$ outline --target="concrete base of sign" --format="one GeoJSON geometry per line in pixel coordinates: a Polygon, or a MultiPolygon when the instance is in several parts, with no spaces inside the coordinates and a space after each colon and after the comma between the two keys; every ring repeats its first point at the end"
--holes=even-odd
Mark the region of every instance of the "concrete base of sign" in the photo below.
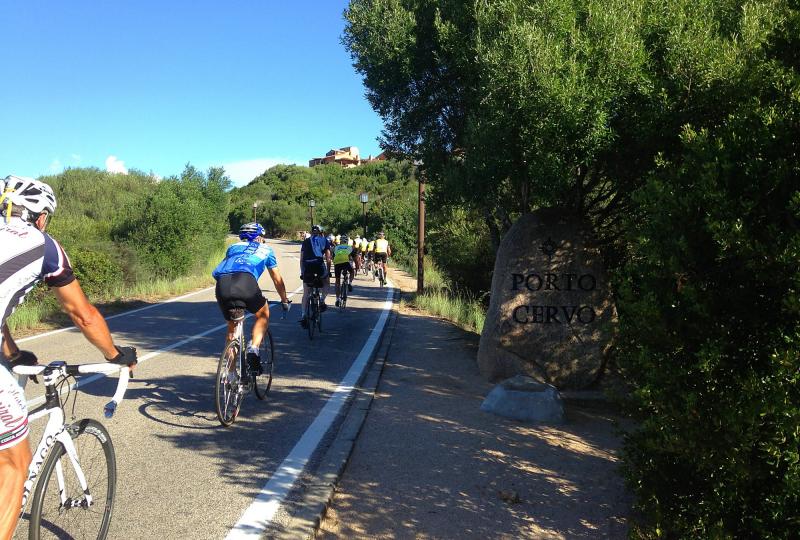
{"type": "Polygon", "coordinates": [[[526,422],[559,424],[564,422],[564,411],[562,399],[557,389],[550,385],[536,381],[528,376],[518,375],[499,383],[487,396],[481,406],[481,410],[509,418],[526,422]]]}

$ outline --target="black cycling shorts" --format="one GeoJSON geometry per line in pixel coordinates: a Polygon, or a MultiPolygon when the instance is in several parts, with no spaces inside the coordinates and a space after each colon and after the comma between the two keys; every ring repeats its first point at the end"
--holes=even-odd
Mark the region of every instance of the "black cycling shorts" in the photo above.
{"type": "Polygon", "coordinates": [[[304,272],[302,279],[305,284],[312,287],[322,287],[326,284],[322,280],[328,276],[326,265],[322,262],[306,262],[304,272]]]}
{"type": "Polygon", "coordinates": [[[345,273],[349,273],[352,275],[354,272],[352,265],[349,261],[344,263],[340,263],[335,265],[335,275],[336,279],[340,279],[340,275],[344,272],[345,273]]]}
{"type": "Polygon", "coordinates": [[[388,259],[386,251],[382,253],[375,253],[374,256],[374,262],[387,262],[388,259]]]}
{"type": "Polygon", "coordinates": [[[215,291],[216,299],[225,319],[230,321],[229,310],[233,308],[245,308],[252,313],[259,311],[267,302],[254,276],[246,271],[218,276],[215,291]]]}

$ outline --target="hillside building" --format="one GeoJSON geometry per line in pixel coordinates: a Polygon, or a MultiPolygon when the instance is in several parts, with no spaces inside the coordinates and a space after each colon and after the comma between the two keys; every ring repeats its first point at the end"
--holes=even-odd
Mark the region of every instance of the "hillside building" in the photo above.
{"type": "Polygon", "coordinates": [[[385,153],[380,154],[374,158],[370,155],[365,159],[360,159],[359,150],[356,146],[349,146],[338,149],[332,149],[326,153],[324,157],[313,158],[309,160],[309,167],[325,164],[334,163],[338,164],[345,168],[355,167],[368,162],[386,160],[385,153]]]}

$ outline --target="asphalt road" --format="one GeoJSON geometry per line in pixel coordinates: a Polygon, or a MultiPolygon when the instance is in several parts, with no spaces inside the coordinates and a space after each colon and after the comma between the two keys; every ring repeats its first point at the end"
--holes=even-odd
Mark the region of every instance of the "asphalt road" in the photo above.
{"type": "MultiPolygon", "coordinates": [[[[111,421],[102,418],[102,408],[113,392],[117,379],[100,379],[81,388],[74,416],[101,419],[111,434],[117,455],[118,473],[117,496],[109,538],[223,538],[249,534],[256,537],[279,516],[282,496],[292,497],[292,479],[301,473],[306,458],[321,455],[329,426],[326,419],[336,418],[349,388],[337,388],[348,375],[352,378],[361,367],[351,368],[357,359],[363,363],[385,322],[389,291],[362,276],[357,279],[346,312],[333,307],[333,293],[328,299],[329,310],[323,315],[323,333],[311,340],[298,323],[301,293],[297,293],[289,315],[282,321],[280,305],[272,306],[270,327],[275,340],[276,362],[274,383],[267,401],[258,401],[252,393],[245,398],[238,420],[229,428],[220,427],[214,408],[214,378],[226,331],[211,289],[108,319],[116,343],[136,345],[143,360],[136,369],[124,401],[111,421]]],[[[103,361],[101,355],[75,330],[20,340],[20,347],[34,351],[42,362],[57,359],[75,363],[103,361]]],[[[270,241],[278,256],[279,266],[290,294],[299,288],[298,243],[270,241]]],[[[270,302],[279,300],[267,272],[260,282],[270,302]]],[[[26,390],[29,403],[43,393],[43,386],[29,384],[26,390]]],[[[37,443],[43,422],[32,425],[31,444],[37,443]]],[[[28,536],[25,522],[18,529],[16,538],[28,536]]],[[[246,336],[252,320],[248,319],[246,336]]]]}

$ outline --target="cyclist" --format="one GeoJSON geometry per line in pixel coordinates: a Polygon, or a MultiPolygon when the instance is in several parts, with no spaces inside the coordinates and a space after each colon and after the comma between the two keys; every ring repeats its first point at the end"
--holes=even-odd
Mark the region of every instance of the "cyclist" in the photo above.
{"type": "MultiPolygon", "coordinates": [[[[258,280],[266,268],[280,297],[283,311],[288,311],[289,303],[284,282],[279,271],[274,251],[266,245],[264,228],[259,223],[247,223],[242,226],[239,232],[240,241],[231,245],[227,250],[225,257],[213,271],[212,275],[216,281],[215,294],[219,306],[228,324],[227,342],[233,341],[236,322],[230,319],[230,309],[235,308],[245,308],[255,316],[251,339],[245,356],[251,369],[258,374],[262,373],[259,354],[259,348],[269,325],[269,305],[260,288],[258,280]]],[[[247,370],[242,375],[242,382],[246,384],[250,380],[247,370]]]]}
{"type": "MultiPolygon", "coordinates": [[[[375,245],[374,238],[370,240],[369,240],[367,244],[366,253],[366,261],[373,261],[374,259],[374,243],[375,245]]],[[[374,268],[373,271],[374,273],[374,268]]]]}
{"type": "Polygon", "coordinates": [[[365,235],[361,240],[361,251],[360,249],[361,264],[362,268],[365,265],[366,261],[368,242],[367,238],[365,235]]]}
{"type": "Polygon", "coordinates": [[[37,358],[32,352],[20,350],[11,335],[6,321],[16,307],[24,301],[25,296],[37,283],[44,281],[53,291],[64,310],[83,334],[110,362],[132,366],[137,362],[136,348],[116,346],[104,318],[88,300],[75,277],[68,257],[58,242],[44,232],[57,205],[53,191],[49,185],[31,178],[7,176],[0,184],[0,243],[3,247],[0,268],[0,312],[2,316],[2,331],[0,335],[0,464],[0,539],[10,538],[15,528],[21,505],[23,486],[31,459],[31,451],[26,438],[28,434],[28,420],[26,402],[23,391],[11,371],[12,367],[19,364],[37,364],[37,358]]]}
{"type": "Polygon", "coordinates": [[[386,268],[385,264],[391,255],[391,249],[388,242],[385,238],[385,234],[382,231],[378,233],[378,237],[375,241],[374,249],[375,253],[374,258],[376,265],[380,265],[383,270],[384,280],[386,276],[386,268]]]}
{"type": "Polygon", "coordinates": [[[359,234],[357,234],[353,241],[352,245],[353,249],[355,265],[355,271],[358,272],[360,268],[361,264],[361,259],[360,255],[361,251],[361,238],[359,234]]]}
{"type": "Polygon", "coordinates": [[[321,288],[322,300],[321,311],[324,312],[327,308],[325,301],[327,294],[327,289],[325,282],[328,275],[328,268],[330,264],[331,254],[330,246],[323,234],[321,225],[312,225],[312,236],[303,241],[300,254],[301,279],[303,283],[303,294],[300,323],[303,328],[307,328],[306,306],[311,288],[315,286],[321,288]]]}
{"type": "Polygon", "coordinates": [[[339,307],[340,303],[340,278],[344,273],[344,282],[348,287],[348,291],[352,291],[352,283],[354,275],[354,252],[353,247],[347,245],[347,235],[342,235],[343,242],[334,248],[333,260],[335,273],[336,306],[339,307]]]}

